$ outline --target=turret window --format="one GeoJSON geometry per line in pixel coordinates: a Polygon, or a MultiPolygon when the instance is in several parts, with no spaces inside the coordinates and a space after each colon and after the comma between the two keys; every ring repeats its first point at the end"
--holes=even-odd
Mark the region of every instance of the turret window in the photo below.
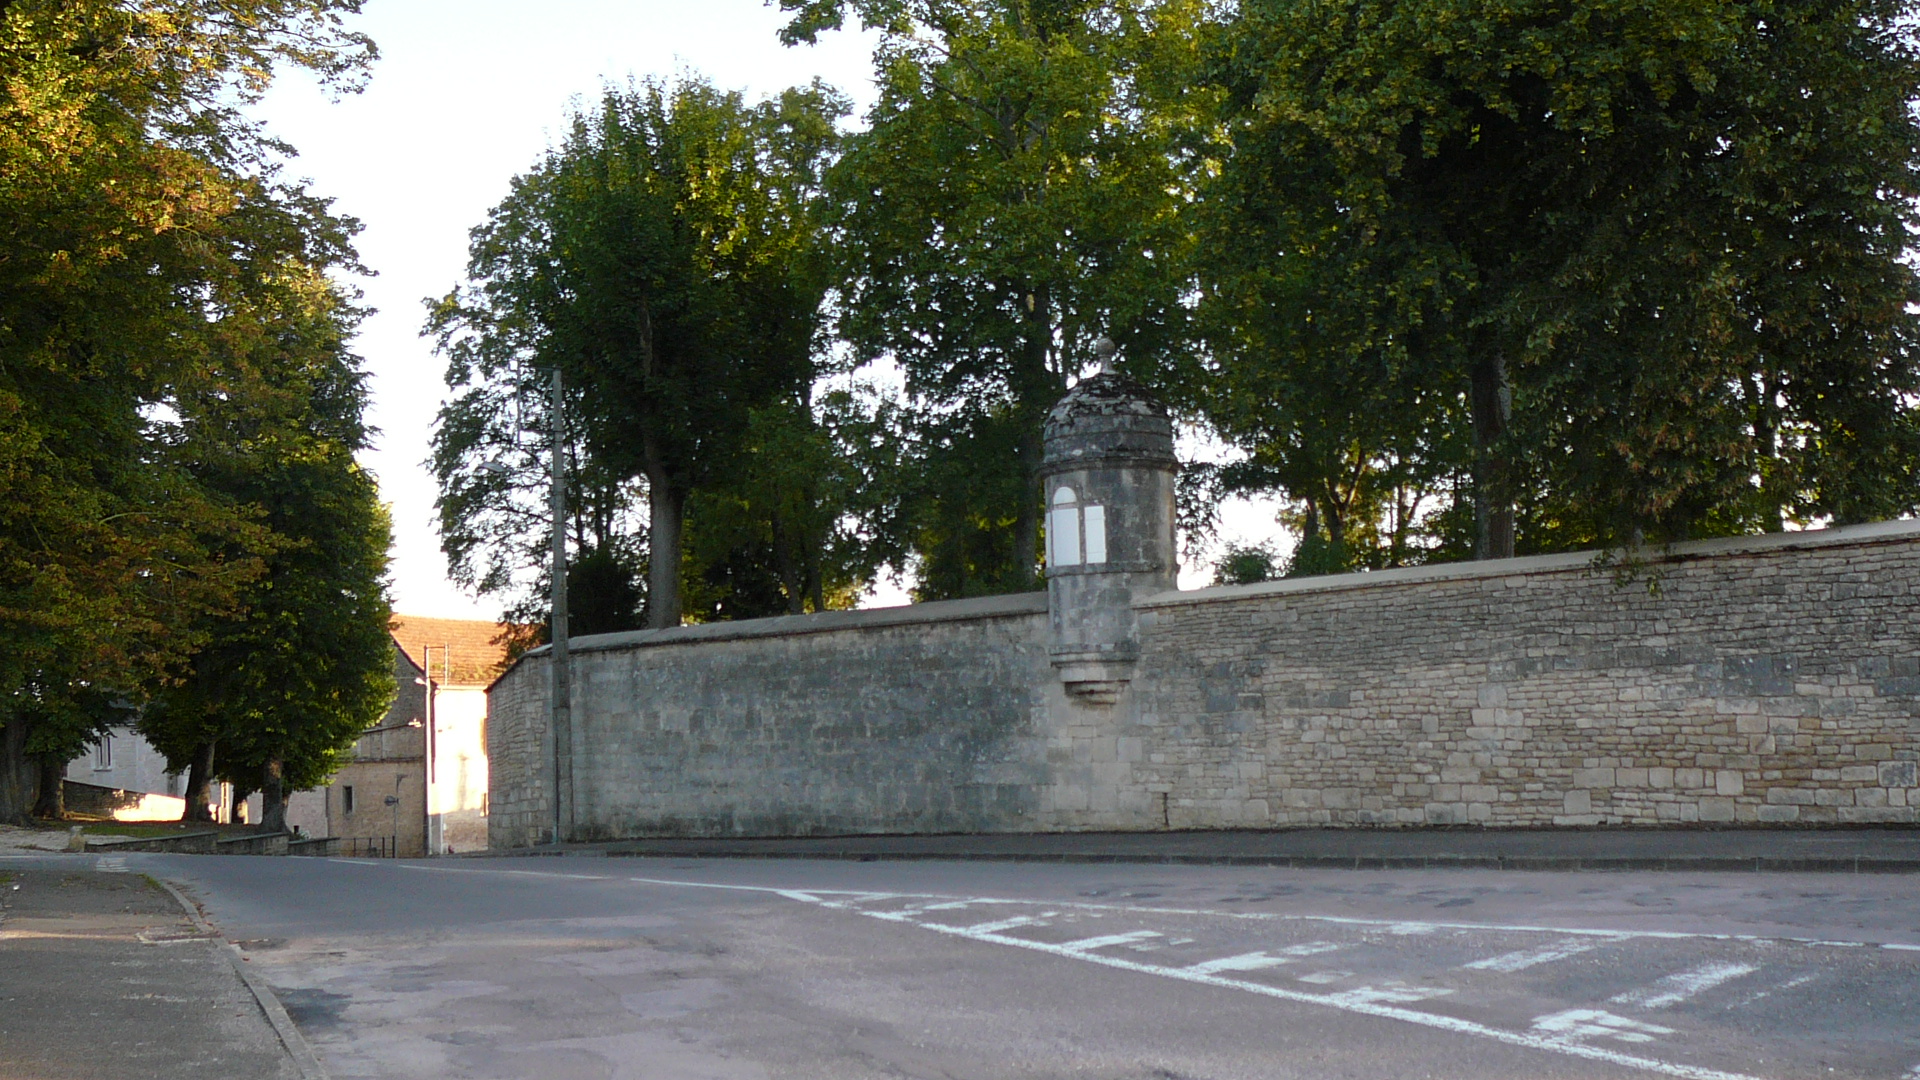
{"type": "Polygon", "coordinates": [[[1048,564],[1058,567],[1105,563],[1107,559],[1106,528],[1104,506],[1096,504],[1082,504],[1073,488],[1064,485],[1054,490],[1048,528],[1048,564]]]}

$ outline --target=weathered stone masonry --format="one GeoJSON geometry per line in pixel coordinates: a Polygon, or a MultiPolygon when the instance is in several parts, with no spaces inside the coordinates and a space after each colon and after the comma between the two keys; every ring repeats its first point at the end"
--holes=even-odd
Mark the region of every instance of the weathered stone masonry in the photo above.
{"type": "MultiPolygon", "coordinates": [[[[1048,593],[575,639],[573,837],[1452,824],[1514,825],[1915,822],[1920,804],[1920,522],[1682,545],[1624,585],[1582,553],[1173,593],[1169,438],[1163,416],[1104,375],[1064,401],[1050,423],[1049,505],[1075,514],[1056,523],[1079,529],[1078,562],[1055,570],[1048,593]]],[[[492,845],[509,848],[548,838],[552,827],[546,656],[533,653],[494,684],[489,715],[492,845]]]]}

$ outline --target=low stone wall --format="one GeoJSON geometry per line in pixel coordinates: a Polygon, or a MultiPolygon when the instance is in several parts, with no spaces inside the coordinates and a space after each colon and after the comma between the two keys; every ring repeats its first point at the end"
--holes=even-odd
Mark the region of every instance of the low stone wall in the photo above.
{"type": "MultiPolygon", "coordinates": [[[[574,838],[673,835],[807,835],[839,832],[1004,831],[1031,828],[1046,774],[1044,740],[1038,731],[1050,669],[1045,648],[1045,596],[1028,594],[891,609],[715,624],[574,639],[574,838]]],[[[551,834],[550,769],[547,744],[548,672],[545,652],[526,658],[493,686],[488,716],[492,772],[489,832],[494,847],[536,843],[551,834]]]]}
{"type": "MultiPolygon", "coordinates": [[[[1920,802],[1920,523],[1901,523],[1683,545],[1624,582],[1587,554],[1517,559],[1164,594],[1137,603],[1140,655],[1127,688],[1111,704],[1066,694],[1049,659],[1045,596],[1033,595],[584,638],[575,641],[574,837],[1458,824],[1527,825],[1915,822],[1920,802]]],[[[491,689],[491,845],[505,848],[547,839],[552,826],[545,655],[526,656],[491,689]]]]}
{"type": "Polygon", "coordinates": [[[1287,582],[1157,598],[1147,603],[1134,778],[1165,802],[1170,826],[1273,825],[1803,823],[1913,822],[1920,803],[1920,531],[1902,523],[1688,545],[1625,584],[1581,554],[1287,582]]]}

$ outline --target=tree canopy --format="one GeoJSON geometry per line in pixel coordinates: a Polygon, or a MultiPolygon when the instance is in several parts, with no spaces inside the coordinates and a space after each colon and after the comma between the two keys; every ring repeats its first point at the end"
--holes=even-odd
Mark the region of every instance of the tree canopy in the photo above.
{"type": "Polygon", "coordinates": [[[1317,512],[1413,485],[1452,505],[1434,518],[1430,553],[1442,556],[1665,541],[1824,520],[1845,522],[1910,513],[1917,504],[1913,271],[1907,264],[1920,136],[1911,105],[1920,91],[1910,8],[1897,0],[1802,5],[1756,0],[1488,4],[1458,0],[1384,0],[1299,4],[1250,0],[1224,28],[1215,74],[1228,91],[1233,149],[1213,194],[1218,257],[1207,274],[1222,336],[1215,414],[1247,443],[1269,482],[1317,512]]]}
{"type": "MultiPolygon", "coordinates": [[[[820,182],[837,143],[843,100],[822,86],[794,89],[756,105],[690,77],[609,90],[595,108],[577,114],[564,142],[513,184],[513,191],[474,234],[468,286],[435,305],[428,325],[449,360],[449,383],[459,390],[442,415],[435,442],[444,535],[463,572],[486,587],[505,588],[511,574],[494,541],[537,535],[541,524],[513,502],[515,476],[487,466],[502,447],[520,445],[519,432],[500,430],[500,407],[554,367],[574,389],[567,419],[579,442],[568,485],[581,492],[579,517],[595,526],[582,551],[631,559],[614,526],[640,491],[646,498],[647,623],[677,626],[683,614],[683,579],[711,584],[744,600],[756,591],[721,570],[739,554],[729,549],[687,566],[687,500],[742,483],[754,486],[753,443],[788,439],[779,429],[797,426],[794,446],[809,446],[814,382],[821,370],[820,182]],[[496,559],[494,570],[481,571],[476,559],[496,559]]],[[[767,517],[769,531],[817,580],[827,534],[782,500],[735,499],[730,503],[767,517]]],[[[773,603],[785,580],[791,604],[820,594],[804,571],[765,576],[752,614],[773,603]]],[[[706,550],[728,527],[715,520],[702,533],[706,550]]],[[[746,555],[745,562],[768,570],[767,560],[746,555]]]]}
{"type": "Polygon", "coordinates": [[[352,263],[351,224],[276,173],[282,149],[240,111],[264,89],[276,65],[305,67],[336,87],[351,88],[373,54],[371,44],[341,28],[358,0],[141,0],[10,0],[0,13],[0,374],[0,631],[0,818],[24,815],[37,778],[32,762],[63,763],[160,681],[177,674],[204,642],[207,617],[237,611],[272,542],[255,509],[198,481],[189,423],[209,402],[251,394],[278,355],[266,344],[280,333],[292,282],[352,263]]]}

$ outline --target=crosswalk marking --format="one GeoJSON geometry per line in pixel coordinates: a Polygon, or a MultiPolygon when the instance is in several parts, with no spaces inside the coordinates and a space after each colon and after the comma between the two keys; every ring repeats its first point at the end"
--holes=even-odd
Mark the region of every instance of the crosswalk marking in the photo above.
{"type": "Polygon", "coordinates": [[[1516,972],[1539,965],[1567,958],[1596,948],[1605,942],[1589,940],[1563,942],[1528,950],[1521,950],[1491,957],[1463,965],[1467,969],[1509,973],[1516,972]]]}
{"type": "Polygon", "coordinates": [[[1293,963],[1299,958],[1337,950],[1345,946],[1335,943],[1317,942],[1286,947],[1271,951],[1263,950],[1215,959],[1187,966],[1183,971],[1195,974],[1210,974],[1226,971],[1253,971],[1293,963]]]}
{"type": "Polygon", "coordinates": [[[1609,999],[1611,1003],[1632,1005],[1652,1009],[1665,1008],[1686,1000],[1715,987],[1758,970],[1757,966],[1735,963],[1716,963],[1704,965],[1689,971],[1666,976],[1651,986],[1625,992],[1609,999]]]}
{"type": "Polygon", "coordinates": [[[1061,948],[1073,951],[1090,951],[1096,949],[1145,941],[1164,936],[1157,932],[1146,930],[1140,930],[1092,937],[1063,944],[1061,948]]]}
{"type": "Polygon", "coordinates": [[[971,934],[990,934],[1025,926],[1046,926],[1045,918],[1017,916],[1004,919],[971,925],[960,929],[971,934]]]}
{"type": "Polygon", "coordinates": [[[1673,1034],[1673,1029],[1612,1014],[1601,1010],[1575,1008],[1536,1018],[1531,1025],[1534,1031],[1574,1046],[1589,1038],[1606,1037],[1632,1043],[1647,1043],[1658,1035],[1673,1034]]]}
{"type": "MultiPolygon", "coordinates": [[[[1242,914],[1032,900],[823,890],[633,878],[648,885],[764,893],[887,922],[997,946],[1009,946],[1116,969],[1416,1025],[1687,1080],[1757,1080],[1753,1076],[1698,1063],[1647,1056],[1638,1047],[1659,1042],[1677,1046],[1686,1033],[1591,1007],[1567,1008],[1528,1020],[1524,1012],[1505,1025],[1459,1015],[1487,1008],[1468,987],[1408,984],[1373,972],[1313,971],[1294,979],[1247,977],[1295,958],[1355,946],[1402,948],[1381,937],[1526,932],[1534,945],[1507,953],[1492,949],[1466,967],[1478,972],[1520,971],[1572,953],[1576,943],[1594,948],[1654,940],[1802,943],[1801,939],[1568,928],[1481,926],[1319,917],[1273,918],[1268,924],[1350,925],[1360,932],[1356,939],[1340,943],[1318,941],[1237,953],[1227,949],[1172,960],[1193,939],[1173,936],[1177,924],[1162,924],[1161,930],[1116,932],[1059,943],[998,931],[1027,926],[1070,926],[1084,918],[1113,918],[1123,927],[1153,916],[1207,916],[1247,924],[1242,914]],[[919,905],[932,902],[973,910],[1013,904],[1039,914],[968,925],[939,921],[919,905]],[[1437,997],[1454,1004],[1430,1009],[1421,1004],[1437,997]],[[1110,946],[1160,950],[1149,955],[1110,946]]],[[[1662,1008],[1761,969],[1752,965],[1718,964],[1671,976],[1628,995],[1634,1004],[1662,1008]]],[[[1355,951],[1355,967],[1366,969],[1377,958],[1355,951]]],[[[1428,947],[1450,952],[1450,942],[1428,947]]]]}

